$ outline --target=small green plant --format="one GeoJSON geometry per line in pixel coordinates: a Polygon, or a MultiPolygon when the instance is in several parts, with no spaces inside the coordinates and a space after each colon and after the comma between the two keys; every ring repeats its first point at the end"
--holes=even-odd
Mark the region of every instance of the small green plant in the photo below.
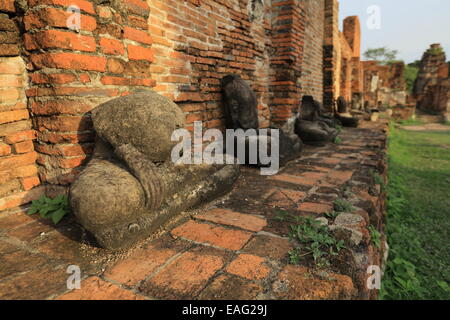
{"type": "Polygon", "coordinates": [[[328,212],[324,214],[328,219],[333,220],[339,215],[339,212],[337,212],[333,210],[332,212],[328,212]]]}
{"type": "Polygon", "coordinates": [[[415,119],[411,117],[412,118],[410,118],[406,120],[401,120],[399,123],[403,126],[413,126],[424,125],[422,124],[424,123],[419,120],[415,119]]]}
{"type": "Polygon", "coordinates": [[[439,47],[433,47],[435,48],[431,48],[427,50],[428,53],[434,56],[436,56],[441,54],[445,51],[443,51],[443,48],[439,47]]]}
{"type": "Polygon", "coordinates": [[[341,139],[343,138],[337,137],[336,136],[334,143],[337,144],[341,144],[343,140],[341,139]]]}
{"type": "Polygon", "coordinates": [[[289,219],[290,213],[286,211],[280,210],[277,214],[275,218],[275,220],[280,221],[278,222],[283,222],[289,219]]]}
{"type": "Polygon", "coordinates": [[[374,244],[376,248],[381,249],[381,234],[376,228],[371,225],[370,224],[369,229],[368,227],[371,237],[372,243],[374,244]]]}
{"type": "Polygon", "coordinates": [[[373,178],[374,178],[375,184],[376,184],[380,185],[381,189],[381,190],[383,193],[386,188],[385,182],[384,179],[378,173],[373,170],[371,170],[370,173],[373,178]]]}
{"type": "Polygon", "coordinates": [[[39,213],[42,218],[48,219],[52,219],[54,224],[58,224],[62,220],[65,215],[69,213],[69,204],[67,196],[63,195],[60,195],[53,199],[43,196],[40,199],[33,201],[31,206],[27,213],[28,215],[32,215],[38,213],[39,213]]]}
{"type": "Polygon", "coordinates": [[[334,209],[336,213],[340,213],[345,212],[349,213],[355,211],[355,209],[351,203],[345,199],[339,198],[334,201],[334,209]]]}
{"type": "Polygon", "coordinates": [[[314,259],[315,266],[319,269],[329,267],[331,258],[338,255],[341,250],[345,248],[344,240],[339,241],[332,235],[327,226],[312,218],[298,217],[294,217],[295,222],[291,226],[291,231],[289,235],[291,241],[297,242],[299,245],[289,252],[290,259],[290,263],[296,265],[300,263],[301,258],[309,256],[314,259]]]}
{"type": "Polygon", "coordinates": [[[341,125],[336,125],[336,131],[337,129],[338,133],[341,133],[343,130],[343,126],[341,125]]]}

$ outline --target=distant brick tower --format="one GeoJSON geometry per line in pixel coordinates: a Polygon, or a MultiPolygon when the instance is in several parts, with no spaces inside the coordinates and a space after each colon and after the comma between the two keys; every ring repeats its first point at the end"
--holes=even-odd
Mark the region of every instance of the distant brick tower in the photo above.
{"type": "Polygon", "coordinates": [[[424,111],[435,113],[444,114],[449,112],[449,96],[450,86],[448,65],[446,62],[446,55],[440,44],[432,44],[428,50],[423,55],[420,65],[419,73],[414,86],[414,95],[417,100],[417,107],[424,111]]]}

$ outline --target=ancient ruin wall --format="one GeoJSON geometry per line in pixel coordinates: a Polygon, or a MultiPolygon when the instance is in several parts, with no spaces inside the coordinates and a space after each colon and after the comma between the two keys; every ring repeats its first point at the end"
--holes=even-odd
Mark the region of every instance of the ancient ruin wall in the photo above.
{"type": "Polygon", "coordinates": [[[324,35],[325,20],[324,9],[325,1],[309,0],[303,0],[305,11],[305,40],[302,72],[301,77],[301,89],[302,95],[311,95],[318,101],[322,103],[323,101],[323,43],[322,43],[316,39],[323,39],[324,35]]]}
{"type": "Polygon", "coordinates": [[[324,107],[330,110],[334,107],[335,102],[339,95],[341,82],[341,46],[339,26],[339,4],[337,0],[325,0],[325,8],[324,12],[325,16],[324,41],[324,65],[323,73],[324,81],[323,79],[324,92],[323,101],[324,107]]]}
{"type": "Polygon", "coordinates": [[[26,63],[20,54],[22,49],[21,35],[19,29],[20,21],[17,16],[13,1],[1,1],[0,6],[0,211],[7,211],[26,203],[39,197],[42,192],[42,188],[33,188],[40,185],[36,163],[37,154],[34,149],[33,140],[36,134],[32,129],[32,124],[27,106],[25,90],[28,84],[28,78],[26,68],[26,63]]]}
{"type": "Polygon", "coordinates": [[[450,90],[449,81],[448,65],[446,62],[446,55],[440,44],[433,44],[424,54],[422,58],[417,79],[414,88],[414,95],[417,101],[417,107],[423,111],[441,114],[447,116],[449,113],[449,102],[448,98],[450,90]]]}
{"type": "Polygon", "coordinates": [[[157,83],[155,90],[177,102],[187,115],[187,123],[190,128],[194,121],[202,121],[205,128],[224,128],[224,123],[220,81],[226,74],[239,74],[252,85],[258,96],[260,125],[266,127],[270,125],[269,96],[269,53],[271,48],[270,35],[271,30],[270,11],[270,2],[257,0],[243,1],[193,1],[175,0],[171,1],[149,0],[150,12],[149,20],[153,41],[154,61],[151,71],[157,83]]]}

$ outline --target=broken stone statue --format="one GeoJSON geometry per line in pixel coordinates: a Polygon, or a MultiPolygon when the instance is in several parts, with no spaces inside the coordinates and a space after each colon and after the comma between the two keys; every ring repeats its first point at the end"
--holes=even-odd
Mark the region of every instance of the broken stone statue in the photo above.
{"type": "Polygon", "coordinates": [[[334,142],[339,132],[334,127],[334,122],[332,118],[321,114],[320,105],[316,100],[315,102],[312,96],[304,96],[302,100],[301,106],[295,126],[295,132],[305,144],[314,145],[322,145],[327,142],[334,142]]]}
{"type": "MultiPolygon", "coordinates": [[[[303,144],[297,135],[287,126],[280,128],[268,127],[268,135],[264,136],[260,131],[257,108],[258,106],[257,98],[255,93],[246,81],[242,79],[239,75],[227,75],[221,81],[223,93],[223,101],[225,109],[226,128],[236,130],[242,129],[246,132],[245,141],[239,141],[240,137],[235,137],[234,145],[245,145],[245,151],[246,159],[241,159],[241,164],[258,166],[259,167],[268,165],[262,162],[259,156],[259,146],[257,154],[254,157],[256,161],[250,161],[250,143],[260,146],[258,142],[264,143],[268,141],[267,149],[269,154],[274,150],[279,150],[279,166],[283,166],[289,161],[298,157],[302,150],[303,144]],[[271,136],[271,129],[278,130],[279,134],[279,139],[266,139],[271,136]]],[[[236,154],[231,156],[237,156],[236,154]]]]}
{"type": "Polygon", "coordinates": [[[184,127],[185,117],[181,109],[170,100],[150,90],[145,90],[109,101],[97,107],[92,113],[94,127],[97,133],[97,141],[93,158],[70,189],[70,202],[76,217],[87,230],[94,235],[100,245],[111,250],[126,248],[139,240],[149,236],[160,227],[181,212],[200,203],[209,201],[228,192],[232,187],[239,174],[239,165],[196,165],[174,164],[171,160],[171,152],[177,142],[171,140],[174,130],[184,127]]]}
{"type": "Polygon", "coordinates": [[[354,127],[354,128],[358,127],[359,123],[359,119],[354,116],[350,113],[348,103],[345,99],[344,97],[340,96],[337,100],[337,111],[336,118],[341,122],[344,127],[354,127]]]}

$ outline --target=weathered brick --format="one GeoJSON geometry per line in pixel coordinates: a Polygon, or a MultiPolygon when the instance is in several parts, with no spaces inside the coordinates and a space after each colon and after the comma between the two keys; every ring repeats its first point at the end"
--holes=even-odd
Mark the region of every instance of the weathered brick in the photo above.
{"type": "Polygon", "coordinates": [[[25,131],[22,131],[10,134],[6,136],[4,141],[9,144],[13,144],[21,142],[35,139],[35,137],[36,135],[34,130],[29,130],[25,131]]]}
{"type": "Polygon", "coordinates": [[[33,176],[35,177],[31,177],[23,178],[21,182],[24,190],[26,191],[30,190],[35,187],[39,185],[40,185],[40,180],[38,176],[33,176]]]}
{"type": "MultiPolygon", "coordinates": [[[[17,103],[17,101],[21,96],[21,90],[18,88],[3,88],[5,89],[0,89],[0,103],[5,104],[10,104],[17,103]]],[[[1,121],[6,121],[2,119],[1,119],[1,121]]]]}
{"type": "Polygon", "coordinates": [[[180,244],[174,244],[166,245],[171,242],[167,239],[163,239],[167,241],[163,246],[160,241],[138,249],[130,256],[107,269],[104,275],[106,278],[123,284],[129,286],[134,286],[146,278],[183,249],[180,244]]]}
{"type": "Polygon", "coordinates": [[[190,221],[173,230],[172,233],[174,236],[181,237],[198,242],[207,243],[216,246],[232,250],[239,250],[247,243],[251,236],[251,233],[243,231],[227,229],[222,227],[214,226],[207,224],[198,223],[193,221],[190,221]]]}
{"type": "Polygon", "coordinates": [[[103,38],[104,37],[100,38],[100,46],[103,52],[104,53],[110,55],[123,55],[125,51],[124,45],[123,45],[121,41],[115,39],[103,38]]]}
{"type": "Polygon", "coordinates": [[[153,43],[151,36],[145,31],[140,30],[128,27],[124,27],[124,38],[138,42],[149,45],[153,43]]]}
{"type": "Polygon", "coordinates": [[[2,124],[17,121],[27,119],[29,118],[29,115],[27,110],[12,110],[14,111],[0,112],[0,124],[2,124]]]}
{"type": "Polygon", "coordinates": [[[276,261],[281,261],[287,258],[289,251],[293,249],[292,245],[290,244],[289,240],[272,236],[258,235],[251,240],[242,250],[243,252],[269,259],[276,261]]]}
{"type": "Polygon", "coordinates": [[[46,189],[40,188],[36,188],[32,190],[19,193],[9,196],[0,199],[0,211],[17,207],[28,203],[39,198],[44,194],[45,190],[46,189]]]}
{"type": "Polygon", "coordinates": [[[63,99],[57,99],[53,100],[47,100],[42,102],[38,101],[33,101],[31,107],[34,114],[41,115],[56,115],[60,114],[75,115],[83,114],[92,110],[93,106],[89,104],[84,103],[83,101],[63,99]]]}
{"type": "Polygon", "coordinates": [[[80,35],[75,33],[57,30],[45,30],[32,35],[26,34],[25,37],[25,46],[27,50],[46,49],[57,48],[64,49],[68,49],[76,51],[95,52],[96,50],[96,45],[94,37],[80,35]]]}
{"type": "Polygon", "coordinates": [[[195,216],[195,219],[208,221],[220,224],[232,226],[251,231],[256,232],[261,231],[267,224],[266,220],[262,218],[246,214],[237,213],[230,210],[217,208],[217,209],[210,210],[204,214],[199,215],[195,216]]]}
{"type": "Polygon", "coordinates": [[[11,74],[22,75],[25,69],[25,65],[23,61],[20,57],[0,57],[0,74],[11,74]]]}
{"type": "Polygon", "coordinates": [[[298,208],[301,211],[309,212],[314,213],[320,214],[329,213],[333,211],[333,207],[332,205],[319,203],[303,202],[305,203],[300,204],[298,208]]]}
{"type": "Polygon", "coordinates": [[[353,174],[353,171],[334,171],[330,173],[327,178],[327,182],[338,185],[341,185],[345,183],[352,178],[353,174]]]}
{"type": "Polygon", "coordinates": [[[246,254],[240,254],[235,260],[230,263],[226,269],[227,272],[233,274],[246,278],[250,280],[260,280],[264,279],[268,277],[271,271],[270,267],[267,266],[264,259],[260,257],[254,255],[246,254]]]}
{"type": "Polygon", "coordinates": [[[106,58],[97,56],[78,54],[79,53],[62,52],[60,53],[50,53],[35,55],[32,56],[32,60],[34,64],[40,68],[46,67],[55,68],[67,69],[80,70],[85,70],[105,72],[106,70],[106,58]]]}
{"type": "Polygon", "coordinates": [[[164,299],[174,299],[178,298],[185,299],[196,295],[207,283],[212,276],[225,265],[225,258],[220,254],[214,252],[201,252],[197,251],[187,252],[182,255],[172,262],[156,275],[142,285],[139,289],[152,296],[164,299]]]}
{"type": "Polygon", "coordinates": [[[34,7],[32,6],[43,5],[57,5],[61,6],[68,7],[72,5],[75,5],[81,9],[81,10],[91,14],[95,14],[94,6],[91,2],[84,0],[69,0],[71,1],[65,0],[29,0],[29,6],[34,7]]]}
{"type": "Polygon", "coordinates": [[[14,144],[13,147],[15,153],[18,154],[28,153],[34,151],[34,146],[32,141],[28,140],[29,141],[25,141],[14,144]]]}
{"type": "Polygon", "coordinates": [[[148,16],[150,10],[148,4],[145,2],[147,1],[139,0],[124,0],[124,2],[129,11],[132,13],[144,16],[148,16]]]}
{"type": "Polygon", "coordinates": [[[270,179],[273,180],[300,185],[311,186],[315,185],[319,180],[314,178],[314,179],[297,176],[291,175],[281,174],[277,174],[279,175],[271,176],[270,179]]]}
{"type": "Polygon", "coordinates": [[[35,163],[36,157],[37,159],[37,155],[34,151],[29,153],[18,155],[14,155],[9,157],[3,158],[0,159],[0,171],[5,170],[7,170],[15,167],[19,167],[35,163]]]}
{"type": "Polygon", "coordinates": [[[11,154],[11,147],[8,145],[4,143],[0,142],[0,156],[3,157],[1,156],[6,156],[10,154],[11,154]]]}
{"type": "Polygon", "coordinates": [[[93,276],[81,282],[81,289],[75,289],[67,293],[62,295],[57,298],[59,300],[145,300],[145,297],[134,293],[131,291],[123,289],[118,286],[111,283],[105,281],[97,277],[93,276]]]}
{"type": "MultiPolygon", "coordinates": [[[[43,8],[39,10],[28,13],[24,16],[24,24],[26,30],[39,29],[44,28],[48,26],[52,27],[67,28],[67,22],[72,14],[63,9],[55,8],[47,7],[49,8],[43,8]]],[[[96,19],[90,16],[83,14],[81,14],[80,18],[81,22],[80,26],[82,30],[88,31],[92,31],[97,28],[97,24],[96,19]]]]}
{"type": "Polygon", "coordinates": [[[278,299],[301,300],[328,300],[351,299],[355,297],[356,291],[352,281],[350,277],[338,274],[330,274],[326,277],[330,279],[319,279],[311,275],[311,272],[305,267],[299,267],[290,265],[285,267],[279,276],[278,281],[274,282],[273,289],[278,299]]]}
{"type": "Polygon", "coordinates": [[[154,56],[153,51],[151,48],[147,48],[139,46],[137,46],[129,44],[127,47],[128,53],[128,58],[132,60],[146,60],[152,62],[154,61],[154,56]]]}

